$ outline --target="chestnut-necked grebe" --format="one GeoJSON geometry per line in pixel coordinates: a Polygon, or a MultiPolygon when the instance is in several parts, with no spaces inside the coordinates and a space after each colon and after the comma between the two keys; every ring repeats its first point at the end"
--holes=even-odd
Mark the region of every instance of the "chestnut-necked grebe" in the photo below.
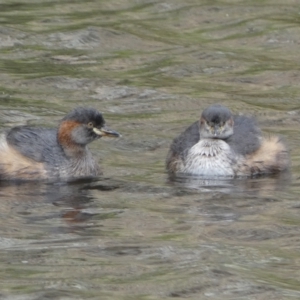
{"type": "Polygon", "coordinates": [[[271,174],[283,171],[287,169],[289,164],[289,156],[286,147],[278,136],[263,137],[253,118],[240,115],[234,116],[227,107],[220,105],[212,105],[203,111],[199,121],[194,123],[175,139],[171,145],[166,162],[167,171],[172,175],[187,174],[208,177],[227,177],[246,176],[248,177],[265,174],[271,174]]]}
{"type": "Polygon", "coordinates": [[[80,108],[75,109],[65,116],[60,123],[57,129],[52,129],[23,126],[16,127],[1,135],[0,140],[0,180],[30,180],[61,179],[65,180],[86,177],[93,177],[101,174],[100,168],[86,145],[103,136],[114,137],[121,136],[116,132],[105,127],[105,122],[101,113],[92,108],[80,108]]]}

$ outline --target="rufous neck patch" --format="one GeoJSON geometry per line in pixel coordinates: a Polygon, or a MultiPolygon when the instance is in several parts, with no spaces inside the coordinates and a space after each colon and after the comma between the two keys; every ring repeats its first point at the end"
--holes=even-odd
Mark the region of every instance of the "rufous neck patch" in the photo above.
{"type": "Polygon", "coordinates": [[[81,125],[81,123],[74,121],[65,121],[60,124],[58,131],[58,140],[60,144],[63,148],[65,152],[68,156],[76,156],[81,155],[84,150],[83,150],[82,146],[78,145],[72,138],[72,131],[77,127],[81,125]]]}

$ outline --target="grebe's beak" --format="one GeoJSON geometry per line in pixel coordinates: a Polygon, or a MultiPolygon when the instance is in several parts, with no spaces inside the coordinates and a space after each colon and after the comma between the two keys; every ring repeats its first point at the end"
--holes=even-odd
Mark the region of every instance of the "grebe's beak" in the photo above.
{"type": "Polygon", "coordinates": [[[94,133],[95,133],[100,136],[113,137],[121,137],[121,135],[117,132],[113,130],[109,129],[105,127],[103,127],[99,129],[95,127],[93,129],[94,133]]]}
{"type": "Polygon", "coordinates": [[[214,125],[213,129],[213,133],[214,137],[218,137],[221,133],[222,132],[222,128],[218,125],[214,125]]]}

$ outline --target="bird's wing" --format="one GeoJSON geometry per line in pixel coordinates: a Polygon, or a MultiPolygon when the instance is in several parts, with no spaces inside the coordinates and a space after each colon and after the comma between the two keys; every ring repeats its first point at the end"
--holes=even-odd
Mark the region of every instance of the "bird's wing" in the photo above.
{"type": "Polygon", "coordinates": [[[182,133],[176,138],[174,139],[170,149],[174,154],[184,158],[190,148],[196,144],[199,140],[200,139],[199,128],[199,121],[196,121],[190,126],[182,133]]]}
{"type": "Polygon", "coordinates": [[[261,143],[261,137],[262,135],[260,129],[257,127],[255,119],[245,116],[234,116],[234,134],[229,138],[226,141],[230,146],[237,154],[246,155],[254,152],[260,147],[261,143]]]}
{"type": "Polygon", "coordinates": [[[57,130],[53,129],[37,128],[33,127],[22,126],[11,129],[8,133],[6,137],[8,144],[23,155],[32,159],[38,162],[44,162],[47,156],[47,151],[50,155],[57,147],[58,149],[56,134],[57,130]]]}

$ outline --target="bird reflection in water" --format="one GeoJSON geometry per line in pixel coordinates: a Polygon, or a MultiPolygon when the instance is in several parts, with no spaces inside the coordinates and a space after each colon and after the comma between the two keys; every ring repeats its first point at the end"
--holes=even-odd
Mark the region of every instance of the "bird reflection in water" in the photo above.
{"type": "MultiPolygon", "coordinates": [[[[51,220],[51,231],[58,231],[58,233],[67,233],[76,231],[83,231],[87,230],[89,226],[92,226],[90,221],[101,212],[93,204],[95,197],[92,191],[94,190],[105,191],[113,190],[118,188],[118,183],[112,183],[108,180],[77,180],[71,183],[58,184],[42,183],[38,184],[31,182],[14,183],[6,181],[0,181],[0,199],[1,213],[8,216],[11,215],[11,210],[16,210],[18,214],[24,218],[26,223],[32,224],[41,223],[49,226],[49,220],[51,220]],[[59,210],[53,209],[53,205],[59,208],[59,210]],[[67,227],[62,224],[60,220],[63,220],[67,227]],[[34,213],[38,210],[37,214],[34,213]]],[[[15,225],[20,227],[20,221],[15,225]]],[[[104,197],[108,194],[104,193],[104,197]]]]}

